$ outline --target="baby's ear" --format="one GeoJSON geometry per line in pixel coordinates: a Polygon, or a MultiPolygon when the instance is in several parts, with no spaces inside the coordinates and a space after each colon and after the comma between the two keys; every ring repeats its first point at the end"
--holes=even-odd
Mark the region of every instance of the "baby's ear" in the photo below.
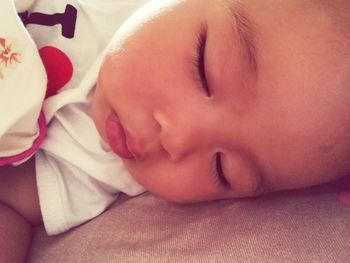
{"type": "Polygon", "coordinates": [[[36,0],[14,0],[14,1],[16,8],[17,12],[19,13],[27,11],[32,5],[36,0]]]}

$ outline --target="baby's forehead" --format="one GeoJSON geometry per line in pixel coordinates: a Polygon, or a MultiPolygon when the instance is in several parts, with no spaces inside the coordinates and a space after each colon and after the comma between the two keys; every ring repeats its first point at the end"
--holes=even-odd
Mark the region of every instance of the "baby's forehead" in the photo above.
{"type": "MultiPolygon", "coordinates": [[[[232,18],[232,25],[233,31],[237,33],[239,40],[237,44],[240,48],[243,59],[248,65],[248,69],[253,72],[257,72],[259,51],[264,49],[264,43],[260,42],[260,37],[266,37],[266,32],[264,32],[265,36],[262,36],[261,23],[261,17],[258,19],[255,18],[263,13],[263,16],[277,17],[279,14],[279,20],[273,21],[273,25],[267,29],[272,33],[280,22],[285,23],[286,29],[291,21],[297,21],[301,19],[299,27],[293,27],[294,34],[298,35],[298,30],[302,30],[306,28],[313,28],[319,19],[323,25],[322,32],[329,32],[329,34],[336,35],[347,43],[346,46],[350,48],[350,1],[340,1],[337,5],[326,1],[315,0],[305,1],[298,1],[292,0],[271,2],[264,0],[246,2],[231,0],[226,2],[228,3],[227,7],[232,18]],[[252,8],[253,5],[249,3],[253,2],[257,2],[259,8],[252,8]]],[[[288,43],[281,41],[281,45],[288,45],[288,43]]],[[[283,38],[283,34],[279,37],[283,38]]]]}

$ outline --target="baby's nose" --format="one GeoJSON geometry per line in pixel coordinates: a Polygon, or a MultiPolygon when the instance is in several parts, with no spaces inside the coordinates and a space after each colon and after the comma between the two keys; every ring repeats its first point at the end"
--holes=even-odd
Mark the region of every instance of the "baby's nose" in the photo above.
{"type": "Polygon", "coordinates": [[[199,120],[189,116],[186,116],[182,118],[174,118],[168,117],[164,114],[156,113],[154,117],[160,126],[160,143],[163,148],[169,156],[170,160],[175,162],[181,160],[191,154],[205,147],[210,144],[209,133],[208,128],[204,125],[199,120]]]}

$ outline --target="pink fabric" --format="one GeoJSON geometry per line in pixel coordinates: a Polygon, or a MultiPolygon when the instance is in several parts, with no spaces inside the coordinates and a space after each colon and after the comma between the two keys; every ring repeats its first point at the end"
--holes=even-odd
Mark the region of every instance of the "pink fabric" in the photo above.
{"type": "Polygon", "coordinates": [[[42,142],[45,137],[46,131],[46,121],[45,116],[43,112],[41,112],[38,120],[39,128],[39,135],[35,141],[34,142],[31,148],[19,154],[13,156],[0,158],[0,166],[2,166],[15,163],[23,160],[29,157],[35,153],[38,149],[42,142]]]}
{"type": "Polygon", "coordinates": [[[350,176],[348,176],[348,177],[341,181],[339,185],[339,191],[338,193],[340,200],[349,205],[350,205],[350,176]]]}

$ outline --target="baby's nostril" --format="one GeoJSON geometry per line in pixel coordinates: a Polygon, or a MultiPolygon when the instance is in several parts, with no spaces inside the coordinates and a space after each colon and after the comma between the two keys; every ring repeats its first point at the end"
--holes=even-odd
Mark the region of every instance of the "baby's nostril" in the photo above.
{"type": "Polygon", "coordinates": [[[162,128],[166,127],[166,126],[168,123],[164,114],[158,111],[154,111],[153,116],[153,117],[160,129],[161,131],[162,129],[162,128]]]}

